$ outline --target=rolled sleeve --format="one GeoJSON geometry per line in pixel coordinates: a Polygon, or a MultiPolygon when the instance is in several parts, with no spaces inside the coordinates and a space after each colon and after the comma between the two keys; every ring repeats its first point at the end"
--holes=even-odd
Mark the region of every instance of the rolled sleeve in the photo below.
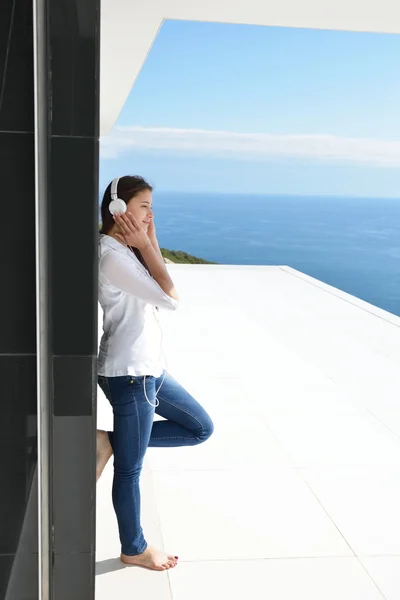
{"type": "Polygon", "coordinates": [[[147,303],[157,307],[169,310],[176,310],[179,304],[177,300],[174,299],[164,292],[157,282],[149,274],[145,272],[128,257],[122,256],[114,252],[110,252],[101,258],[100,263],[100,272],[108,281],[112,285],[124,292],[147,303]]]}

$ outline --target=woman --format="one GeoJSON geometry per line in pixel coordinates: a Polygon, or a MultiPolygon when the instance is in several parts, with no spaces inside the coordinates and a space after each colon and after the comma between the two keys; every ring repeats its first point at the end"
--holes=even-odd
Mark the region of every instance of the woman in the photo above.
{"type": "Polygon", "coordinates": [[[169,375],[164,371],[161,347],[161,334],[157,316],[158,309],[176,310],[179,298],[166,267],[157,241],[152,208],[152,187],[141,177],[125,176],[110,183],[105,192],[101,207],[102,221],[99,252],[99,300],[104,313],[103,330],[98,359],[98,382],[112,406],[114,417],[114,432],[97,431],[97,480],[110,457],[114,453],[113,505],[117,516],[121,545],[121,561],[155,570],[163,570],[177,566],[178,557],[149,546],[145,540],[140,522],[140,498],[139,479],[147,447],[169,447],[197,445],[207,440],[213,432],[213,423],[206,411],[169,375]],[[155,412],[166,420],[153,422],[155,412]]]}

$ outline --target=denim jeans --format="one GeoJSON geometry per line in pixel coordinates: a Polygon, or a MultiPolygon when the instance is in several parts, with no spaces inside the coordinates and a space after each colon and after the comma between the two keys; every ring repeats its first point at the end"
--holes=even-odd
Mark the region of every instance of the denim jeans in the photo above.
{"type": "MultiPolygon", "coordinates": [[[[122,553],[126,555],[135,555],[143,553],[147,547],[140,521],[140,497],[139,480],[147,447],[161,447],[194,446],[207,440],[213,432],[214,426],[210,417],[197,401],[174,379],[168,373],[157,396],[160,404],[154,409],[146,400],[144,392],[144,377],[123,376],[117,377],[98,377],[98,383],[111,404],[114,416],[114,431],[109,433],[110,442],[114,453],[114,477],[112,495],[114,508],[117,516],[122,553]],[[154,412],[168,420],[154,421],[154,412]]],[[[155,395],[163,377],[157,378],[147,375],[145,383],[147,397],[151,404],[156,404],[155,395]]]]}

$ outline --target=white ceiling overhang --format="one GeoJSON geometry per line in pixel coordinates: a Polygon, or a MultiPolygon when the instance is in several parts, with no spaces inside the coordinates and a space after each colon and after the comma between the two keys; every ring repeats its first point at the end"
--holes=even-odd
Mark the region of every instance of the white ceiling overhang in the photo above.
{"type": "Polygon", "coordinates": [[[165,19],[251,24],[255,25],[394,33],[400,33],[400,0],[211,0],[143,0],[142,3],[131,0],[101,0],[101,52],[100,75],[100,130],[102,135],[108,133],[116,121],[151,48],[160,27],[165,19]]]}

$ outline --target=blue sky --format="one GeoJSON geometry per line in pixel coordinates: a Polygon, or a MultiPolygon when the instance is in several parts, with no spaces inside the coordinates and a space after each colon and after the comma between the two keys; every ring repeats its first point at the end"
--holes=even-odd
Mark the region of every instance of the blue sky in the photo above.
{"type": "Polygon", "coordinates": [[[100,184],[101,190],[113,176],[127,173],[144,175],[160,190],[241,193],[286,193],[400,197],[400,36],[391,35],[171,21],[166,20],[112,132],[101,141],[100,184]]]}

